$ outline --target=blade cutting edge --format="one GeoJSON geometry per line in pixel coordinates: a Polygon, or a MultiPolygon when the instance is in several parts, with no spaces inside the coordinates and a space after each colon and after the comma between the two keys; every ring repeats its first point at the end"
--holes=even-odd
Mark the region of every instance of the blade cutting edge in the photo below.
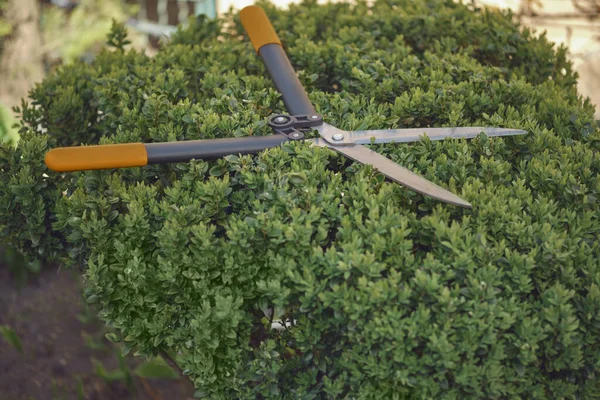
{"type": "Polygon", "coordinates": [[[471,204],[458,196],[403,167],[381,155],[361,145],[339,146],[334,146],[321,139],[312,140],[315,145],[322,147],[328,147],[353,160],[367,165],[371,165],[381,173],[396,182],[417,192],[444,202],[467,208],[472,208],[471,204]]]}
{"type": "Polygon", "coordinates": [[[397,129],[351,131],[347,131],[347,138],[346,142],[357,144],[370,144],[373,139],[375,143],[389,143],[394,142],[398,143],[415,142],[422,140],[423,136],[427,136],[431,140],[443,140],[447,138],[454,139],[470,139],[475,138],[482,133],[489,137],[513,136],[526,134],[527,132],[523,130],[507,128],[481,127],[451,127],[447,128],[419,128],[397,129]]]}

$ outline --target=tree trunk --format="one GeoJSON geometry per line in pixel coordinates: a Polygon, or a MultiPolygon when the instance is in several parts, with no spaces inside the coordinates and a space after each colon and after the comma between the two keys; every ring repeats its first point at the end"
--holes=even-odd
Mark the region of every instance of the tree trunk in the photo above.
{"type": "Polygon", "coordinates": [[[21,98],[26,97],[33,84],[42,80],[44,76],[43,59],[41,52],[42,40],[39,23],[40,7],[37,0],[9,0],[3,18],[13,26],[12,33],[5,39],[3,52],[0,56],[0,101],[3,105],[11,107],[20,103],[21,98]]]}

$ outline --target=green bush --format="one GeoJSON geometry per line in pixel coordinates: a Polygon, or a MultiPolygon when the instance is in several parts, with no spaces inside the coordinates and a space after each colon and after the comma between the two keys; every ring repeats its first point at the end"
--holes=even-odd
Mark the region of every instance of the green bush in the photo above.
{"type": "Polygon", "coordinates": [[[48,148],[81,144],[165,141],[270,134],[264,118],[286,110],[234,14],[219,22],[198,18],[187,30],[179,31],[154,58],[123,49],[124,37],[116,25],[109,40],[114,51],[106,50],[90,66],[79,63],[63,67],[31,91],[31,104],[23,103],[19,148],[2,148],[1,220],[5,240],[30,257],[84,268],[87,300],[97,306],[102,319],[118,329],[125,349],[145,356],[170,351],[197,386],[198,394],[212,399],[415,398],[594,398],[600,393],[600,233],[598,133],[593,124],[593,106],[576,94],[576,77],[562,49],[512,22],[512,16],[445,1],[386,0],[373,3],[316,5],[312,0],[283,11],[264,5],[316,107],[327,121],[344,129],[468,125],[506,126],[527,129],[528,136],[373,146],[379,152],[473,202],[473,211],[445,205],[383,180],[371,167],[358,165],[330,151],[295,142],[252,156],[107,171],[56,174],[44,168],[43,157],[48,148]],[[271,320],[293,321],[289,329],[270,330],[271,320]]]}

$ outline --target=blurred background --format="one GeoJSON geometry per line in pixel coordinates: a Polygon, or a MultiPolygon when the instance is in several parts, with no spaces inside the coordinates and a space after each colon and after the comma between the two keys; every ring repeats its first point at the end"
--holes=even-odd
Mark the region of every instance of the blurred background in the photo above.
{"type": "MultiPolygon", "coordinates": [[[[121,356],[119,349],[105,339],[110,333],[86,306],[81,296],[81,276],[75,271],[62,271],[59,275],[56,268],[43,268],[38,264],[26,262],[9,249],[2,249],[0,243],[0,399],[56,399],[60,398],[95,399],[184,399],[193,397],[192,385],[163,359],[145,361],[121,356]]],[[[16,131],[10,127],[16,119],[11,107],[18,106],[33,85],[41,80],[59,66],[79,60],[90,62],[104,45],[113,20],[127,24],[132,46],[152,56],[179,24],[186,25],[188,19],[196,14],[211,17],[254,3],[247,0],[0,0],[0,141],[16,143],[16,131]]],[[[570,57],[580,77],[578,87],[580,94],[591,98],[597,109],[596,120],[600,117],[600,0],[476,0],[475,5],[513,10],[515,19],[541,34],[545,32],[550,41],[568,46],[570,57]]],[[[278,6],[285,7],[291,0],[273,0],[278,6]]]]}
{"type": "MultiPolygon", "coordinates": [[[[168,37],[179,24],[185,25],[190,16],[203,14],[212,18],[231,9],[240,9],[254,2],[251,0],[0,0],[0,103],[3,108],[2,115],[11,114],[6,110],[18,104],[33,82],[39,81],[56,66],[77,59],[91,60],[102,45],[113,18],[128,25],[134,46],[152,54],[159,45],[160,39],[168,37]]],[[[512,10],[517,20],[541,33],[545,32],[550,41],[569,46],[571,59],[580,75],[579,89],[581,94],[591,97],[595,105],[600,103],[600,0],[472,0],[477,5],[512,10]]],[[[283,7],[298,0],[272,0],[276,4],[283,7]]]]}

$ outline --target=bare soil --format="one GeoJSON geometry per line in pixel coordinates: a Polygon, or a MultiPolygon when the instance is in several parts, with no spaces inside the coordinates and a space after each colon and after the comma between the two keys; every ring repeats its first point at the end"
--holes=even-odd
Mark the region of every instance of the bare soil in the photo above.
{"type": "MultiPolygon", "coordinates": [[[[7,266],[0,264],[0,325],[8,325],[15,330],[22,344],[23,353],[19,352],[0,336],[0,400],[42,399],[92,399],[96,400],[115,399],[148,399],[155,400],[166,399],[173,400],[193,398],[194,388],[188,379],[145,379],[134,377],[132,383],[128,384],[122,379],[109,382],[98,375],[92,363],[92,359],[100,361],[108,371],[118,368],[118,347],[104,339],[105,326],[93,317],[93,313],[85,306],[81,293],[81,277],[77,271],[45,267],[41,273],[29,279],[23,288],[19,289],[7,266]]],[[[131,369],[144,360],[129,355],[125,361],[131,369]]]]}

